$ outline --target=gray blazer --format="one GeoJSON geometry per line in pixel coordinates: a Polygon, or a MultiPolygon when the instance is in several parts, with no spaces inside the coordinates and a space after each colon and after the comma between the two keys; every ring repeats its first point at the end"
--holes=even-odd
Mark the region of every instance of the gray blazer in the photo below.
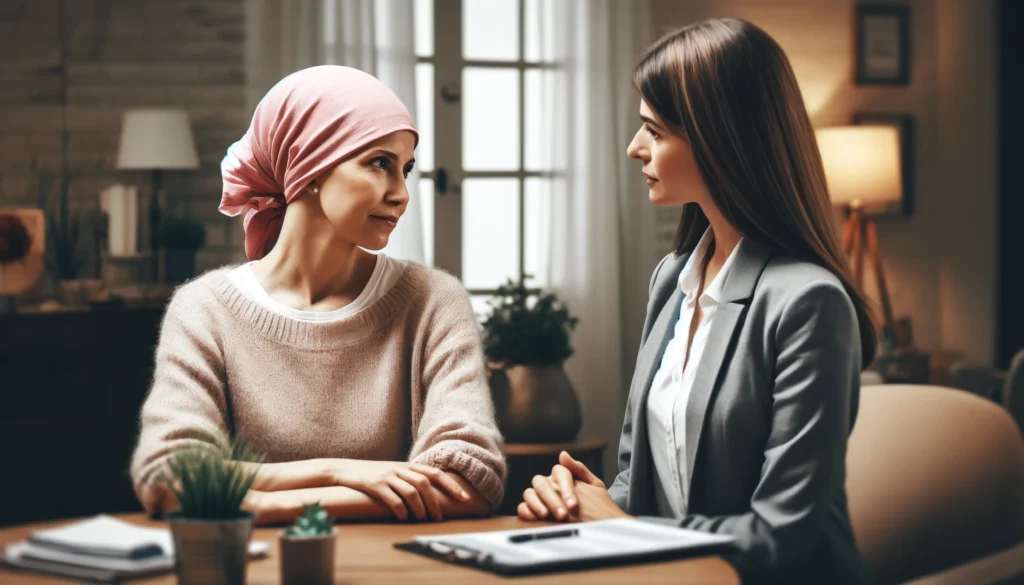
{"type": "MultiPolygon", "coordinates": [[[[645,519],[738,537],[739,551],[726,557],[738,570],[746,583],[801,583],[860,584],[870,580],[856,548],[848,515],[845,487],[845,455],[857,408],[862,353],[855,309],[839,280],[829,271],[814,264],[775,254],[769,248],[744,238],[723,284],[723,295],[695,375],[686,410],[686,464],[690,472],[688,516],[672,519],[645,519]]],[[[646,399],[684,298],[677,282],[688,256],[669,255],[655,269],[641,347],[631,387],[618,451],[618,474],[609,490],[616,503],[628,513],[642,517],[655,515],[654,476],[646,422],[646,399]]]]}

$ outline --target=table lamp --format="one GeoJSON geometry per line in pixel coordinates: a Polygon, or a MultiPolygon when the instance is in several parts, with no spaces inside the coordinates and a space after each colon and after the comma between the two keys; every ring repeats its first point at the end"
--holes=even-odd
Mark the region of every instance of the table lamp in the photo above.
{"type": "Polygon", "coordinates": [[[160,195],[162,184],[162,172],[166,170],[187,170],[199,168],[199,162],[187,113],[178,109],[132,109],[124,113],[117,167],[122,170],[143,170],[152,172],[152,187],[149,226],[150,251],[153,255],[154,278],[160,280],[158,227],[161,218],[160,195]]]}
{"type": "Polygon", "coordinates": [[[846,253],[851,256],[857,285],[862,287],[864,250],[866,246],[872,263],[883,312],[884,324],[890,332],[895,330],[894,318],[882,266],[874,219],[865,212],[865,207],[902,200],[902,183],[898,133],[895,127],[866,125],[825,128],[817,131],[817,140],[823,163],[830,197],[834,205],[844,205],[850,210],[843,234],[843,243],[846,253]]]}

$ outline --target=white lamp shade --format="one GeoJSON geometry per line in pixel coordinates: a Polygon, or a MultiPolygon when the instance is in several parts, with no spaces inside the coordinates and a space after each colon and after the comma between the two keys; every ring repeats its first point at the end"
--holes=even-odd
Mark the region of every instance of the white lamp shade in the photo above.
{"type": "Polygon", "coordinates": [[[128,170],[182,170],[199,168],[199,163],[192,132],[187,113],[176,109],[134,109],[124,113],[117,168],[128,170]]]}
{"type": "Polygon", "coordinates": [[[827,127],[817,131],[816,136],[824,167],[830,197],[834,205],[856,205],[893,202],[902,200],[902,182],[898,132],[896,128],[888,126],[865,126],[827,127]]]}

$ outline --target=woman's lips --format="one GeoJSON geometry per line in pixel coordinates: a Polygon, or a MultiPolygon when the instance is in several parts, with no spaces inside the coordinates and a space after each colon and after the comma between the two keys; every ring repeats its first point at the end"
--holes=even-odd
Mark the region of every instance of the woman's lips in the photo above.
{"type": "Polygon", "coordinates": [[[393,228],[397,226],[398,221],[399,217],[387,216],[375,216],[370,217],[381,222],[393,228]]]}

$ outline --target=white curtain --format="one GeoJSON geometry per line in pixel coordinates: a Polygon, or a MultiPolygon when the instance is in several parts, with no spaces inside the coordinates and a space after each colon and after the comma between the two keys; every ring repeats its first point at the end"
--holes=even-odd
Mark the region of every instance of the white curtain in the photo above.
{"type": "MultiPolygon", "coordinates": [[[[319,64],[337,64],[358,68],[375,76],[395,92],[411,113],[416,115],[413,0],[246,0],[247,70],[247,105],[250,113],[262,97],[277,81],[296,70],[319,64]]],[[[403,218],[383,252],[393,257],[424,262],[425,250],[423,219],[417,188],[419,177],[414,173],[409,178],[410,203],[403,218]]]]}
{"type": "Polygon", "coordinates": [[[541,200],[546,203],[542,267],[547,285],[557,292],[580,321],[572,339],[575,354],[565,366],[581,400],[584,418],[583,434],[604,438],[608,444],[604,461],[605,480],[614,476],[618,438],[644,316],[650,274],[658,255],[655,249],[655,215],[636,162],[626,158],[625,149],[639,125],[639,101],[630,79],[637,57],[651,40],[649,0],[624,3],[613,0],[561,0],[544,2],[538,12],[542,58],[553,66],[542,75],[542,127],[546,152],[541,155],[554,179],[547,183],[541,200]]]}

